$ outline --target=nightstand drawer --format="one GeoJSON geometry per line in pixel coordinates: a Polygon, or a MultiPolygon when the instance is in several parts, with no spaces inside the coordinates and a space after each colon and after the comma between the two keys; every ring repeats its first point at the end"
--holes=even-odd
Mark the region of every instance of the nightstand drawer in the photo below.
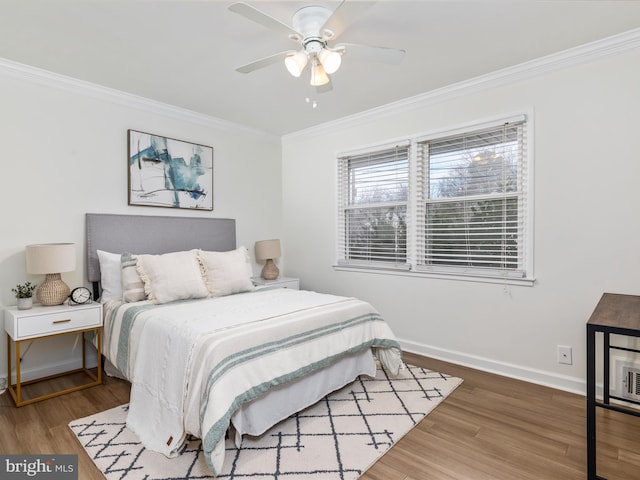
{"type": "Polygon", "coordinates": [[[100,308],[76,309],[73,306],[65,309],[58,308],[51,312],[45,311],[36,313],[32,311],[28,313],[22,313],[25,311],[17,311],[9,310],[5,319],[6,323],[5,328],[11,337],[15,340],[21,340],[33,337],[37,337],[101,326],[102,321],[100,308]]]}

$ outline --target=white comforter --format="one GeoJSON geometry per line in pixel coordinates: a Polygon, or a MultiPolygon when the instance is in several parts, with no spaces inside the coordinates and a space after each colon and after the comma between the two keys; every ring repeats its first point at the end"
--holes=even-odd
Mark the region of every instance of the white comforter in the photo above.
{"type": "Polygon", "coordinates": [[[232,415],[242,404],[258,397],[274,386],[288,382],[328,365],[347,354],[372,347],[390,374],[397,373],[401,365],[400,347],[389,327],[369,304],[355,299],[289,289],[274,289],[216,298],[157,305],[141,302],[120,305],[108,304],[105,311],[104,353],[132,383],[130,404],[127,424],[148,448],[174,457],[188,433],[202,438],[206,458],[214,473],[219,472],[224,460],[224,437],[232,415]]]}

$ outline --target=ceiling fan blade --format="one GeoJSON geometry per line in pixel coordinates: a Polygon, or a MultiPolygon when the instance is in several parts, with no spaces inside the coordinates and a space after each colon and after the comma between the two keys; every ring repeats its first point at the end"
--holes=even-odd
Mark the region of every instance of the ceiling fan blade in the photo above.
{"type": "Polygon", "coordinates": [[[260,69],[278,62],[283,61],[286,56],[293,54],[297,51],[294,50],[290,50],[281,52],[258,60],[242,66],[236,68],[236,71],[243,73],[249,73],[258,69],[260,69]]]}
{"type": "Polygon", "coordinates": [[[406,51],[402,49],[398,49],[382,47],[346,43],[336,44],[334,50],[344,50],[344,55],[367,61],[377,62],[391,64],[399,64],[402,60],[406,51]]]}
{"type": "Polygon", "coordinates": [[[354,22],[367,10],[376,2],[374,1],[343,0],[341,4],[338,6],[327,20],[320,31],[322,33],[327,29],[333,32],[332,39],[338,37],[348,26],[354,22]]]}
{"type": "Polygon", "coordinates": [[[294,35],[299,36],[301,35],[288,25],[273,17],[266,14],[250,5],[243,2],[239,2],[233,4],[228,7],[229,10],[279,33],[283,33],[287,35],[294,35]]]}

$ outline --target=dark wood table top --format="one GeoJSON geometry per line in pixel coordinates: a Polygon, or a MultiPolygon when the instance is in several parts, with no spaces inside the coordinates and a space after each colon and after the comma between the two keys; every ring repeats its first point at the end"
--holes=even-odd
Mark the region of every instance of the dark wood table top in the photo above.
{"type": "Polygon", "coordinates": [[[604,293],[588,321],[588,325],[616,328],[640,332],[640,296],[622,294],[604,293]]]}

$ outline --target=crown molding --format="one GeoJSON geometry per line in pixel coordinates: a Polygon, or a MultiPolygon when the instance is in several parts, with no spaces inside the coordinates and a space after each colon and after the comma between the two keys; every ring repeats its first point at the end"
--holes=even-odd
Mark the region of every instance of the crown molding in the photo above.
{"type": "Polygon", "coordinates": [[[566,50],[450,85],[355,114],[279,137],[265,132],[221,119],[114,89],[5,59],[0,57],[0,75],[14,78],[98,99],[103,101],[206,126],[234,134],[250,135],[276,144],[283,140],[313,134],[324,134],[394,115],[458,97],[483,91],[517,81],[528,79],[551,72],[594,61],[601,58],[626,52],[640,47],[640,28],[638,28],[600,40],[566,50]]]}
{"type": "Polygon", "coordinates": [[[140,110],[149,113],[170,117],[177,120],[189,122],[221,130],[227,133],[253,136],[269,142],[279,144],[281,137],[255,129],[207,115],[118,90],[20,63],[0,57],[0,75],[49,87],[123,106],[140,110]]]}
{"type": "Polygon", "coordinates": [[[524,80],[581,64],[592,62],[598,59],[640,48],[640,27],[626,32],[519,64],[433,90],[335,120],[284,135],[282,140],[309,135],[321,135],[370,122],[389,116],[413,110],[466,95],[472,94],[511,83],[524,80]]]}

